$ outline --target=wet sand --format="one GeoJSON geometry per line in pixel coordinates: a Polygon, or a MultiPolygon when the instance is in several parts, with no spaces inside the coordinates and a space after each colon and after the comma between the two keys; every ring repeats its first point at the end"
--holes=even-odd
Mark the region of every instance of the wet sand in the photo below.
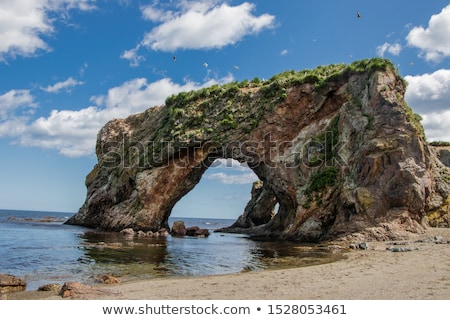
{"type": "MultiPolygon", "coordinates": [[[[335,300],[409,300],[413,299],[422,300],[428,299],[437,300],[450,300],[450,236],[450,229],[430,229],[425,233],[413,236],[407,240],[394,242],[368,242],[368,250],[351,250],[345,253],[346,258],[333,263],[290,269],[273,270],[214,276],[159,279],[128,282],[110,285],[95,286],[104,290],[106,294],[80,296],[79,299],[104,299],[151,300],[155,299],[184,300],[292,300],[314,300],[318,299],[335,300]],[[395,247],[402,252],[395,252],[385,249],[395,247]]],[[[44,292],[22,292],[8,295],[7,299],[63,299],[54,293],[44,292]]]]}

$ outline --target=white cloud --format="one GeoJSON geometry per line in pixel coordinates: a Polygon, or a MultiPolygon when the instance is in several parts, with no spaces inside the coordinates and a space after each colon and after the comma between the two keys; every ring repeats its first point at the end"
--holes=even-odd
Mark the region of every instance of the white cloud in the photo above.
{"type": "Polygon", "coordinates": [[[423,119],[422,123],[425,129],[426,135],[428,141],[450,141],[450,131],[449,127],[450,119],[450,109],[439,113],[434,112],[429,114],[422,115],[423,119]]]}
{"type": "Polygon", "coordinates": [[[419,113],[423,118],[422,125],[424,126],[426,135],[429,141],[441,140],[450,141],[450,129],[449,125],[450,121],[450,70],[446,69],[442,69],[430,74],[425,74],[417,76],[405,76],[405,80],[409,83],[406,91],[405,98],[409,105],[413,108],[414,112],[419,113]]]}
{"type": "Polygon", "coordinates": [[[0,96],[0,121],[8,119],[10,114],[14,112],[18,108],[36,107],[36,103],[35,103],[32,95],[31,95],[29,90],[11,90],[0,96]]]}
{"type": "Polygon", "coordinates": [[[246,36],[258,33],[265,29],[274,27],[275,16],[267,14],[256,16],[251,13],[255,8],[254,4],[246,2],[236,6],[231,6],[221,1],[184,1],[179,7],[181,11],[173,11],[156,8],[155,4],[141,7],[144,18],[161,24],[145,34],[143,40],[133,49],[125,51],[120,58],[129,59],[134,66],[143,60],[136,52],[143,47],[158,51],[174,51],[178,49],[208,49],[219,48],[236,43],[246,36]]]}
{"type": "Polygon", "coordinates": [[[88,68],[88,63],[84,63],[80,68],[79,70],[79,74],[82,78],[83,77],[85,73],[88,68]]]}
{"type": "Polygon", "coordinates": [[[37,105],[34,101],[34,99],[29,90],[11,90],[0,96],[0,137],[7,136],[15,136],[19,135],[24,131],[26,122],[34,111],[37,105]]]}
{"type": "Polygon", "coordinates": [[[258,178],[255,173],[248,169],[249,172],[240,174],[233,174],[229,175],[222,172],[215,173],[205,174],[205,178],[209,180],[216,180],[223,184],[249,184],[254,182],[258,180],[258,178]]]}
{"type": "Polygon", "coordinates": [[[153,5],[142,6],[141,9],[144,19],[149,20],[155,22],[162,22],[167,21],[173,18],[174,16],[174,12],[172,11],[165,11],[161,9],[156,8],[154,3],[153,5]]]}
{"type": "Polygon", "coordinates": [[[9,136],[16,138],[14,142],[24,146],[29,146],[57,150],[63,155],[71,157],[78,157],[94,154],[97,133],[106,122],[114,118],[123,118],[151,107],[163,104],[167,97],[178,92],[194,90],[217,83],[222,83],[232,81],[229,77],[217,80],[210,80],[202,84],[187,81],[183,84],[174,83],[171,79],[166,78],[150,83],[144,78],[139,78],[128,81],[119,86],[109,89],[107,94],[94,96],[90,99],[93,105],[79,110],[53,110],[48,117],[41,117],[32,121],[27,117],[11,114],[15,109],[33,105],[33,98],[28,91],[12,91],[0,97],[0,106],[3,100],[7,101],[11,112],[4,113],[3,122],[0,122],[0,136],[9,136]]]}
{"type": "Polygon", "coordinates": [[[250,170],[246,162],[241,163],[238,161],[231,158],[219,158],[214,161],[210,167],[213,168],[230,168],[236,171],[245,171],[250,170]]]}
{"type": "Polygon", "coordinates": [[[428,61],[439,62],[444,58],[450,56],[450,4],[438,14],[432,16],[429,21],[428,27],[424,28],[423,26],[414,27],[409,33],[406,38],[408,45],[421,49],[422,51],[421,55],[428,61]]]}
{"type": "Polygon", "coordinates": [[[424,114],[432,112],[444,111],[450,108],[450,70],[446,69],[440,69],[431,74],[426,73],[426,74],[415,76],[406,76],[404,77],[408,84],[407,90],[405,96],[408,103],[413,107],[415,111],[421,114],[424,114]]]}
{"type": "Polygon", "coordinates": [[[2,0],[0,3],[0,61],[6,61],[9,57],[14,58],[17,56],[31,56],[35,54],[39,51],[46,51],[51,50],[43,38],[54,33],[54,29],[55,13],[59,14],[60,19],[66,17],[69,10],[76,9],[85,11],[95,8],[92,4],[95,0],[2,0]]]}
{"type": "Polygon", "coordinates": [[[70,76],[67,80],[60,82],[56,83],[53,85],[45,87],[41,87],[41,90],[45,91],[49,93],[57,93],[63,89],[67,91],[68,92],[70,92],[73,87],[84,84],[84,82],[75,80],[71,77],[70,76]]]}
{"type": "Polygon", "coordinates": [[[384,56],[386,52],[390,53],[391,55],[398,56],[400,53],[402,49],[402,46],[398,43],[391,44],[386,42],[382,45],[378,46],[376,50],[378,55],[382,57],[384,56]]]}
{"type": "Polygon", "coordinates": [[[136,46],[138,47],[128,50],[124,51],[121,55],[120,58],[125,59],[130,61],[130,66],[133,67],[138,67],[141,62],[146,60],[144,56],[138,54],[138,52],[140,48],[140,46],[136,46]]]}

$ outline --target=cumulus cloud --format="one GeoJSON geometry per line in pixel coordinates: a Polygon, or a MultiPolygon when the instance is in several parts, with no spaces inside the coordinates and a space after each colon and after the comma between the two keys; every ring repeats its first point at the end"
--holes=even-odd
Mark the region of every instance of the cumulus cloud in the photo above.
{"type": "Polygon", "coordinates": [[[0,96],[0,137],[11,136],[16,136],[22,134],[25,129],[25,123],[33,113],[37,106],[32,95],[29,90],[10,90],[0,96]]]}
{"type": "Polygon", "coordinates": [[[426,28],[422,26],[414,27],[409,33],[406,38],[408,45],[419,48],[422,51],[421,56],[425,58],[428,61],[439,62],[444,58],[450,56],[450,5],[448,5],[438,14],[432,16],[429,21],[428,25],[426,28]]]}
{"type": "Polygon", "coordinates": [[[382,57],[384,56],[386,52],[390,53],[391,55],[398,56],[400,53],[402,49],[402,46],[398,43],[396,43],[392,44],[387,42],[382,45],[378,46],[376,50],[378,55],[382,57]]]}
{"type": "Polygon", "coordinates": [[[450,132],[449,128],[450,118],[450,111],[448,110],[443,112],[426,114],[422,115],[423,118],[422,123],[425,129],[426,135],[428,141],[450,141],[450,132]]]}
{"type": "Polygon", "coordinates": [[[36,107],[36,104],[29,90],[11,90],[0,96],[0,120],[4,120],[8,118],[9,114],[14,112],[17,108],[32,107],[36,107]]]}
{"type": "Polygon", "coordinates": [[[174,83],[170,78],[164,78],[150,84],[146,78],[137,78],[128,81],[119,86],[109,89],[106,94],[91,97],[91,106],[77,110],[54,110],[47,116],[33,120],[29,117],[13,115],[13,111],[20,107],[29,107],[33,105],[33,98],[28,91],[12,91],[0,96],[0,105],[3,105],[2,101],[6,101],[10,112],[3,111],[0,115],[0,130],[0,136],[10,136],[15,138],[15,142],[21,145],[57,150],[63,155],[71,157],[78,157],[92,155],[95,149],[96,136],[100,128],[108,121],[114,118],[122,118],[135,113],[141,112],[150,107],[163,104],[167,97],[178,92],[194,90],[217,83],[222,83],[232,81],[229,77],[217,80],[210,80],[202,84],[190,81],[180,84],[174,83]]]}
{"type": "Polygon", "coordinates": [[[60,82],[58,82],[53,85],[52,85],[45,87],[41,87],[41,91],[42,90],[49,93],[57,93],[61,91],[61,90],[65,90],[66,92],[70,92],[72,88],[79,85],[83,85],[85,83],[82,81],[78,81],[76,80],[71,77],[70,76],[67,80],[60,82]]]}
{"type": "Polygon", "coordinates": [[[2,0],[0,3],[0,61],[5,61],[9,58],[14,58],[17,56],[31,56],[35,54],[39,51],[48,51],[50,49],[44,38],[54,33],[54,26],[55,16],[66,17],[69,10],[76,9],[86,11],[94,8],[92,3],[96,0],[2,0]]]}
{"type": "Polygon", "coordinates": [[[258,180],[258,178],[255,173],[248,169],[249,172],[245,173],[237,174],[228,174],[221,172],[207,174],[206,173],[205,178],[209,180],[214,180],[218,181],[223,184],[249,184],[254,182],[258,180]]]}
{"type": "Polygon", "coordinates": [[[205,178],[209,180],[214,180],[220,183],[225,184],[249,184],[259,180],[256,174],[250,169],[246,163],[242,163],[230,158],[225,159],[218,159],[214,161],[210,168],[205,175],[205,178]],[[222,170],[226,170],[226,173],[222,170]]]}
{"type": "Polygon", "coordinates": [[[432,112],[438,112],[446,110],[450,108],[450,70],[446,69],[441,69],[429,74],[428,73],[416,76],[405,76],[405,79],[408,83],[408,85],[405,97],[409,104],[419,113],[424,114],[432,112]]]}
{"type": "Polygon", "coordinates": [[[120,58],[125,59],[130,61],[130,65],[131,67],[135,67],[139,66],[141,62],[146,60],[144,56],[140,55],[139,54],[138,52],[140,48],[140,45],[135,48],[128,50],[124,51],[121,55],[120,58]]]}
{"type": "Polygon", "coordinates": [[[232,6],[222,1],[183,1],[177,11],[167,10],[155,7],[156,4],[141,7],[143,17],[153,22],[160,24],[144,35],[143,40],[133,49],[124,52],[120,57],[131,61],[131,65],[135,65],[142,61],[142,57],[138,55],[138,50],[142,47],[157,51],[174,51],[178,49],[208,49],[219,48],[236,43],[246,36],[256,34],[265,29],[274,27],[275,17],[267,14],[256,16],[251,13],[256,9],[254,4],[246,2],[236,6],[232,6]]]}
{"type": "Polygon", "coordinates": [[[405,76],[405,79],[408,83],[405,99],[415,112],[420,114],[423,118],[422,123],[425,129],[428,141],[434,141],[439,140],[450,141],[450,130],[448,125],[450,122],[450,70],[446,69],[442,69],[434,72],[434,73],[415,76],[405,76]]]}

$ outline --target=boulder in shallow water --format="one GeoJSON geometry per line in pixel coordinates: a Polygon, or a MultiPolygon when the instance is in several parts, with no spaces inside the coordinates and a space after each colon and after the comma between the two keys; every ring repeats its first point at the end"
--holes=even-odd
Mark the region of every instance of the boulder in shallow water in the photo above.
{"type": "Polygon", "coordinates": [[[197,226],[193,226],[186,229],[186,235],[191,236],[204,237],[208,237],[209,235],[209,230],[207,229],[202,229],[197,226]]]}
{"type": "Polygon", "coordinates": [[[183,221],[175,221],[173,224],[171,231],[171,235],[176,236],[185,236],[187,231],[187,230],[183,221]]]}
{"type": "Polygon", "coordinates": [[[135,235],[135,230],[134,232],[133,228],[124,228],[126,229],[122,229],[120,232],[121,234],[133,236],[135,235]]]}

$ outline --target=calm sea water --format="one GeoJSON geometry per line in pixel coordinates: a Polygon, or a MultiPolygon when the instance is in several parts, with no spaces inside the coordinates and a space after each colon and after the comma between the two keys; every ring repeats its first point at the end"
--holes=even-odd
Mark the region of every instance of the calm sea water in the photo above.
{"type": "Polygon", "coordinates": [[[62,224],[72,214],[64,213],[29,211],[0,210],[0,273],[12,274],[24,278],[27,283],[27,290],[36,290],[40,285],[50,283],[62,283],[66,281],[79,281],[85,283],[94,283],[99,276],[106,273],[121,277],[122,281],[160,277],[195,276],[243,272],[273,268],[282,268],[332,262],[341,257],[323,249],[305,250],[306,246],[297,243],[283,242],[260,242],[254,241],[243,235],[216,233],[211,231],[233,224],[233,220],[217,219],[171,218],[169,224],[176,220],[183,220],[186,226],[197,226],[211,230],[208,238],[185,237],[149,238],[128,237],[117,232],[103,232],[81,227],[62,224]]]}

